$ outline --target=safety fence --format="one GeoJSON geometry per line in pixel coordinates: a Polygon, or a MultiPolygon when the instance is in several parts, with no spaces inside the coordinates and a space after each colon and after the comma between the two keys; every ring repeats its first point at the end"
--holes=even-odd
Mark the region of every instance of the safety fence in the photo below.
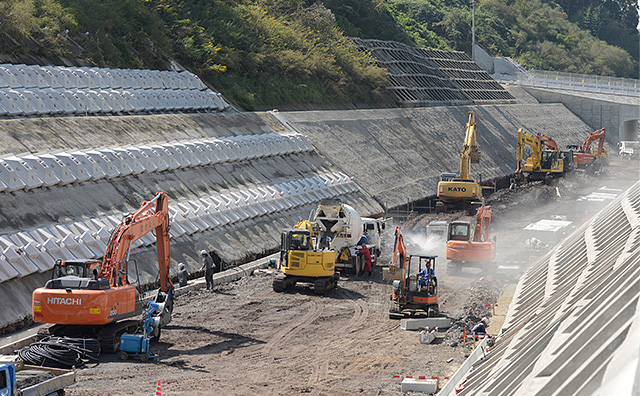
{"type": "Polygon", "coordinates": [[[570,73],[550,71],[532,70],[523,73],[518,73],[517,81],[520,85],[527,86],[550,88],[559,88],[565,90],[570,90],[585,91],[597,93],[618,94],[633,96],[640,96],[640,80],[603,76],[570,73]]]}

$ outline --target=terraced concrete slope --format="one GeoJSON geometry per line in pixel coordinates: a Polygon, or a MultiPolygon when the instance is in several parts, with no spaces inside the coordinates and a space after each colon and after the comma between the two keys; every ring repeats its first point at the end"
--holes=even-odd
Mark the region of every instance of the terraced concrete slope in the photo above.
{"type": "MultiPolygon", "coordinates": [[[[169,195],[173,261],[185,262],[191,272],[200,269],[199,250],[204,249],[213,252],[229,263],[241,262],[277,249],[281,230],[308,216],[321,198],[338,197],[351,204],[363,215],[382,212],[380,206],[364,194],[348,177],[319,156],[307,138],[298,134],[276,134],[254,114],[225,114],[211,114],[25,119],[0,121],[1,152],[7,156],[0,158],[0,248],[0,299],[3,303],[0,328],[23,319],[31,313],[31,291],[45,283],[55,259],[81,259],[101,256],[112,229],[127,214],[137,209],[142,201],[150,199],[160,190],[169,195]]],[[[136,261],[128,277],[147,283],[155,280],[158,273],[154,239],[149,235],[136,242],[132,257],[136,261]]]]}
{"type": "Polygon", "coordinates": [[[462,395],[637,395],[640,388],[639,354],[638,341],[640,337],[640,182],[638,182],[530,268],[520,281],[504,327],[509,330],[498,338],[495,347],[489,350],[484,359],[475,364],[467,375],[462,395]]]}
{"type": "MultiPolygon", "coordinates": [[[[475,177],[481,176],[486,180],[512,174],[516,167],[515,154],[517,129],[522,128],[533,133],[541,132],[554,138],[562,148],[569,143],[581,142],[593,130],[560,104],[500,105],[442,107],[407,109],[380,109],[374,110],[291,112],[281,113],[301,132],[311,138],[315,147],[327,158],[336,164],[364,190],[387,208],[391,208],[431,196],[435,196],[438,179],[442,172],[459,170],[459,154],[462,148],[469,111],[474,111],[477,125],[477,141],[482,155],[481,164],[472,165],[471,174],[475,177]]],[[[269,125],[277,125],[271,120],[269,125]]]]}
{"type": "Polygon", "coordinates": [[[361,50],[371,54],[380,66],[386,69],[389,77],[390,85],[387,89],[391,92],[399,106],[404,107],[447,105],[516,103],[515,98],[495,81],[490,75],[463,52],[449,51],[412,47],[398,42],[367,39],[351,38],[352,42],[361,50]]]}

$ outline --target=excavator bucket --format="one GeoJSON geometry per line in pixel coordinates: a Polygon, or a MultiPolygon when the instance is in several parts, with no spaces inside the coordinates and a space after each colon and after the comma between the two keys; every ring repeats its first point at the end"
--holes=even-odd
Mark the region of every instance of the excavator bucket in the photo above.
{"type": "Polygon", "coordinates": [[[475,147],[476,146],[472,147],[469,155],[470,157],[470,162],[474,164],[476,164],[480,163],[481,156],[481,152],[475,147]]]}

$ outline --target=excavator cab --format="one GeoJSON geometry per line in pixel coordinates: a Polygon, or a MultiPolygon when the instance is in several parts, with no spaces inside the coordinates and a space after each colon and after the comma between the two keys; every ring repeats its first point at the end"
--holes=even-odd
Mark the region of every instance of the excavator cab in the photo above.
{"type": "Polygon", "coordinates": [[[59,259],[55,262],[51,279],[45,285],[45,289],[60,289],[71,290],[75,289],[94,290],[106,290],[110,288],[109,280],[104,278],[100,279],[98,275],[100,261],[95,260],[75,261],[63,261],[59,259]]]}
{"type": "Polygon", "coordinates": [[[282,266],[287,267],[288,255],[289,251],[306,251],[311,249],[311,233],[307,230],[293,228],[295,229],[287,229],[282,232],[281,237],[280,264],[282,266]]]}
{"type": "Polygon", "coordinates": [[[543,150],[541,154],[541,169],[547,170],[548,169],[552,169],[554,166],[558,161],[558,151],[552,150],[543,150]]]}
{"type": "Polygon", "coordinates": [[[82,278],[89,278],[98,279],[98,274],[100,261],[96,260],[72,261],[63,261],[59,259],[55,261],[54,268],[53,267],[52,280],[66,276],[74,276],[82,278]]]}
{"type": "Polygon", "coordinates": [[[468,241],[473,240],[474,229],[469,221],[454,221],[449,224],[448,231],[448,235],[447,240],[453,240],[468,241]]]}

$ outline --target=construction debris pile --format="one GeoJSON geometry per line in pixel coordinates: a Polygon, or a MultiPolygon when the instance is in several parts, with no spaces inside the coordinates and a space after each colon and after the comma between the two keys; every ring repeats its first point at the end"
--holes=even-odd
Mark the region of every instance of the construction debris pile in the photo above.
{"type": "MultiPolygon", "coordinates": [[[[497,283],[481,279],[471,283],[470,292],[462,310],[451,314],[452,325],[446,332],[443,344],[453,347],[457,347],[463,340],[464,328],[467,335],[471,334],[471,329],[484,317],[492,317],[492,305],[495,304],[500,294],[500,290],[497,283]]],[[[466,344],[472,350],[473,342],[466,344]]],[[[489,324],[489,332],[495,332],[495,329],[491,329],[489,324]]]]}

